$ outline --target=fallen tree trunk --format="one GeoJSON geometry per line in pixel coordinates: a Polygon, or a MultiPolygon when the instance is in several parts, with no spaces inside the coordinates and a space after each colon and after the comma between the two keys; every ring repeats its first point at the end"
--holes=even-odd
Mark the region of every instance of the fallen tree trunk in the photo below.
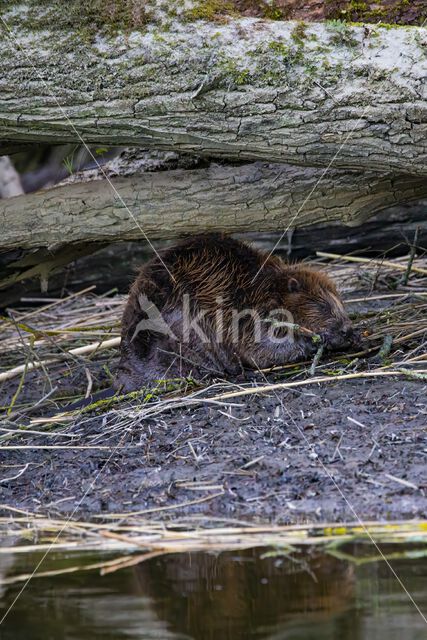
{"type": "MultiPolygon", "coordinates": [[[[48,277],[48,297],[64,296],[64,292],[77,292],[92,285],[97,294],[104,294],[114,287],[126,294],[138,267],[153,256],[152,248],[143,240],[113,243],[101,249],[100,245],[74,246],[74,259],[62,249],[50,256],[46,250],[39,250],[12,265],[0,257],[0,305],[4,307],[15,304],[23,297],[40,296],[41,286],[39,280],[48,277]]],[[[420,252],[427,244],[427,228],[425,221],[427,201],[409,205],[396,207],[379,213],[355,231],[340,223],[332,223],[326,227],[317,225],[297,229],[281,238],[279,233],[252,233],[240,235],[244,240],[255,243],[261,250],[269,251],[276,246],[275,253],[293,260],[316,256],[316,251],[331,252],[342,254],[358,252],[374,257],[389,257],[407,255],[416,234],[420,252]]],[[[161,249],[167,242],[158,242],[156,248],[161,249]]]]}
{"type": "Polygon", "coordinates": [[[379,176],[371,173],[327,171],[276,164],[253,163],[239,166],[223,166],[212,164],[205,168],[169,170],[101,180],[79,181],[7,200],[0,200],[0,218],[2,225],[0,249],[31,249],[44,247],[55,250],[64,245],[144,238],[145,234],[151,239],[169,239],[188,234],[213,231],[237,232],[258,231],[275,231],[340,220],[350,225],[357,224],[381,209],[427,196],[427,180],[416,176],[379,176]]]}
{"type": "Polygon", "coordinates": [[[427,174],[427,88],[425,82],[427,29],[415,27],[350,26],[338,22],[305,24],[244,18],[222,24],[197,21],[174,22],[170,17],[168,24],[137,22],[126,35],[99,33],[100,16],[91,14],[96,30],[85,17],[85,3],[51,3],[25,0],[16,11],[15,3],[6,2],[1,14],[6,24],[0,44],[0,137],[6,149],[25,141],[72,142],[168,149],[219,158],[265,161],[327,167],[332,161],[335,168],[384,171],[395,174],[427,174]]]}

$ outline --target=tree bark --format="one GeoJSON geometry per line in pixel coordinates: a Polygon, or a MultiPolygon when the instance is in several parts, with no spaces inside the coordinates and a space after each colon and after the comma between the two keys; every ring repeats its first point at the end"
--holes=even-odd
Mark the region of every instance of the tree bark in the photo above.
{"type": "Polygon", "coordinates": [[[425,175],[427,171],[427,59],[426,54],[427,28],[415,27],[351,26],[335,22],[306,25],[244,18],[221,24],[201,21],[146,25],[124,34],[108,35],[90,31],[90,25],[81,25],[66,3],[42,3],[36,0],[24,0],[17,9],[8,2],[1,14],[7,24],[0,42],[0,138],[7,149],[15,143],[38,141],[101,144],[175,150],[218,158],[278,162],[314,166],[328,166],[332,162],[335,168],[425,175]]]}
{"type": "Polygon", "coordinates": [[[200,232],[223,231],[227,232],[276,231],[339,220],[351,225],[358,224],[375,212],[390,206],[427,196],[427,180],[416,176],[379,176],[375,174],[330,170],[325,175],[323,170],[260,163],[236,166],[223,166],[212,164],[205,168],[169,170],[84,182],[76,182],[6,200],[0,200],[0,221],[2,229],[0,249],[32,249],[44,247],[54,251],[63,245],[145,238],[145,234],[151,239],[167,239],[200,232]]]}
{"type": "Polygon", "coordinates": [[[0,198],[7,198],[23,194],[24,193],[19,175],[13,165],[10,159],[6,156],[0,156],[0,198]]]}

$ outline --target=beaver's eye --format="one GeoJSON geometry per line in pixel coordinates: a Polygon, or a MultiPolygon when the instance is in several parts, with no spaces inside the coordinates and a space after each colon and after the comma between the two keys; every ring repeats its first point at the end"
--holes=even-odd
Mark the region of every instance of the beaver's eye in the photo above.
{"type": "Polygon", "coordinates": [[[327,301],[323,300],[319,300],[317,304],[318,308],[320,308],[321,312],[327,314],[331,314],[332,312],[331,306],[327,301]]]}
{"type": "Polygon", "coordinates": [[[301,289],[299,281],[296,278],[292,277],[288,279],[288,289],[290,293],[293,293],[298,291],[301,289]]]}

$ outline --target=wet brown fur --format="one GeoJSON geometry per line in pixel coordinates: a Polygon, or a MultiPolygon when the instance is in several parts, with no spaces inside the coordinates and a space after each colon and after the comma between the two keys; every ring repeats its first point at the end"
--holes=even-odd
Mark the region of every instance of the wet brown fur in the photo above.
{"type": "MultiPolygon", "coordinates": [[[[352,327],[333,282],[326,274],[301,265],[289,265],[276,256],[270,257],[246,244],[221,234],[212,234],[203,236],[196,236],[166,250],[142,267],[130,290],[128,301],[123,315],[121,355],[116,387],[129,392],[155,380],[179,376],[236,375],[246,368],[257,369],[311,357],[317,347],[308,335],[295,334],[293,339],[274,344],[264,335],[269,325],[264,322],[262,340],[254,342],[254,323],[249,316],[242,319],[239,325],[239,341],[232,340],[232,310],[255,309],[265,321],[274,309],[285,308],[292,314],[293,322],[321,336],[327,348],[340,348],[352,341],[352,327]],[[199,325],[209,339],[207,343],[202,342],[193,331],[188,342],[183,341],[183,294],[187,294],[192,317],[202,310],[205,314],[199,325]],[[157,307],[174,336],[159,333],[154,325],[138,331],[138,323],[148,317],[141,307],[142,295],[157,307]],[[218,341],[216,331],[222,313],[223,341],[218,341]]],[[[275,336],[286,330],[278,328],[275,336]]]]}

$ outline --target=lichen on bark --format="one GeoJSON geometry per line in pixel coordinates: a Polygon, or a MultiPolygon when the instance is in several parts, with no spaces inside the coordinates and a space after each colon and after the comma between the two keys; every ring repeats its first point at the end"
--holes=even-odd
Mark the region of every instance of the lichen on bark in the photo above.
{"type": "Polygon", "coordinates": [[[251,18],[235,19],[222,23],[199,20],[187,22],[181,12],[171,28],[160,22],[161,4],[153,20],[135,30],[112,33],[97,27],[95,37],[88,44],[84,27],[88,16],[67,28],[60,17],[68,10],[65,4],[28,1],[16,5],[7,2],[2,11],[12,33],[2,32],[0,62],[4,71],[0,79],[0,140],[64,142],[91,142],[110,145],[129,145],[181,151],[236,160],[258,159],[325,166],[334,158],[335,167],[375,169],[393,172],[423,173],[427,171],[427,113],[425,77],[427,30],[420,27],[390,28],[343,25],[337,22],[317,23],[286,22],[251,18]],[[45,28],[32,28],[29,14],[45,28]],[[50,12],[55,12],[46,19],[47,4],[50,12]]]}

